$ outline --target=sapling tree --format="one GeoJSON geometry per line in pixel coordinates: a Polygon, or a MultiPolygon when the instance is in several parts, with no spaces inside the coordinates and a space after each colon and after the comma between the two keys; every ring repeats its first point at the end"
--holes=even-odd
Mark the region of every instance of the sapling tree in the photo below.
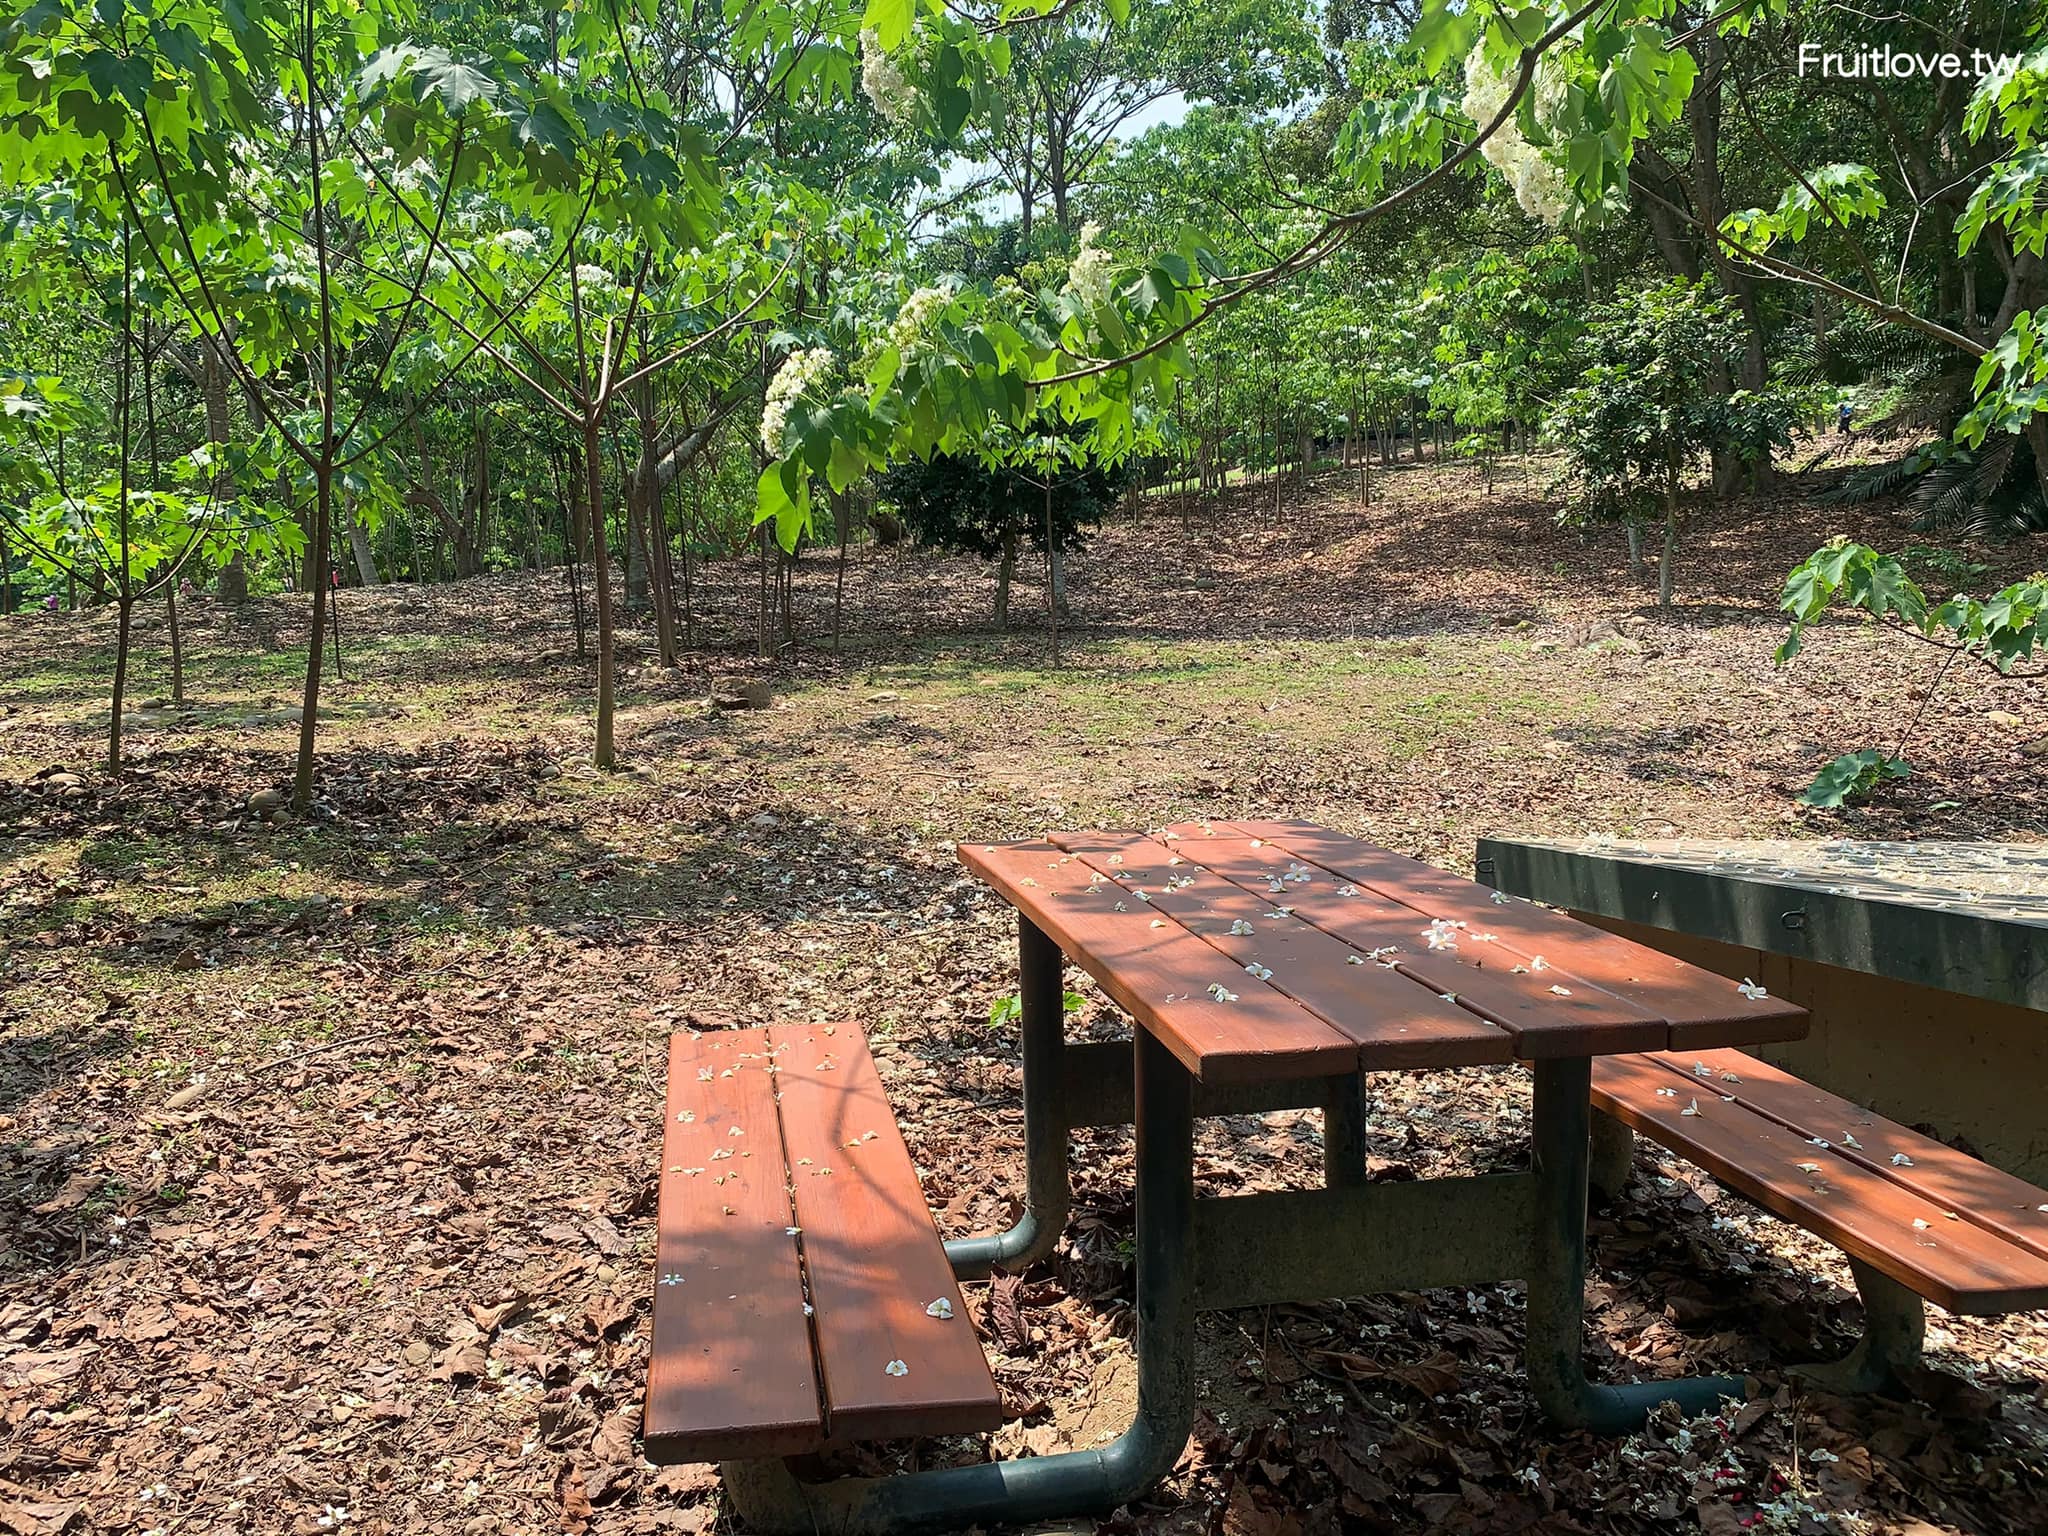
{"type": "Polygon", "coordinates": [[[1926,644],[1940,655],[1936,672],[1920,696],[1920,705],[1889,749],[1873,745],[1839,755],[1825,766],[1800,798],[1809,805],[1836,808],[1912,771],[1904,755],[1935,692],[1959,662],[1983,666],[2000,676],[2048,677],[2048,668],[2030,666],[2048,647],[2048,576],[2037,574],[1983,599],[1960,593],[1936,604],[1894,557],[1839,537],[1817,551],[1789,574],[1781,602],[1792,623],[1775,656],[1782,667],[1802,651],[1810,627],[1832,610],[1860,612],[1872,622],[1926,644]]]}
{"type": "Polygon", "coordinates": [[[1806,411],[1802,397],[1790,390],[1724,392],[1719,383],[1744,346],[1740,320],[1731,305],[1697,285],[1674,281],[1595,309],[1576,347],[1584,372],[1580,382],[1560,392],[1547,429],[1566,452],[1573,495],[1563,515],[1567,520],[1644,523],[1659,515],[1664,529],[1658,604],[1669,607],[1688,477],[1703,460],[1721,452],[1748,464],[1761,461],[1786,442],[1806,411]]]}

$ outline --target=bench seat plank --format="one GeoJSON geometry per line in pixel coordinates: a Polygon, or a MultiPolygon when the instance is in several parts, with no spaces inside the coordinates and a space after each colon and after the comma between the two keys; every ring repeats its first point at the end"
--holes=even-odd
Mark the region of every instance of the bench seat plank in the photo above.
{"type": "Polygon", "coordinates": [[[1171,921],[1154,929],[1160,914],[1079,860],[1046,844],[961,844],[960,860],[1042,930],[1072,962],[1090,974],[1117,1004],[1155,1034],[1190,1072],[1207,1082],[1344,1073],[1358,1068],[1357,1042],[1279,990],[1247,974],[1241,966],[1171,921]],[[1212,987],[1235,996],[1219,999],[1212,987]]]}
{"type": "Polygon", "coordinates": [[[1954,1313],[1983,1316],[2048,1306],[2048,1261],[1960,1217],[1961,1213],[1879,1175],[1842,1148],[1817,1146],[1798,1132],[1721,1095],[1739,1086],[1710,1081],[1652,1056],[1617,1056],[1593,1062],[1593,1105],[1697,1164],[1731,1188],[1954,1313]]]}
{"type": "Polygon", "coordinates": [[[1897,1124],[1746,1053],[1730,1050],[1662,1055],[1656,1058],[1680,1073],[1696,1076],[1701,1066],[1713,1075],[1716,1092],[1734,1095],[1743,1104],[1808,1136],[1830,1140],[1844,1156],[1861,1162],[1875,1174],[1916,1193],[2048,1261],[2048,1193],[1973,1156],[1897,1124]],[[1846,1145],[1852,1135],[1858,1147],[1846,1145]]]}
{"type": "Polygon", "coordinates": [[[766,1029],[747,1029],[671,1039],[657,1222],[656,1280],[644,1428],[649,1459],[694,1461],[801,1454],[823,1443],[823,1422],[808,1330],[803,1325],[804,1291],[786,1181],[766,1029]]]}
{"type": "Polygon", "coordinates": [[[1297,859],[1277,844],[1220,834],[1194,843],[1155,844],[1252,892],[1283,888],[1265,899],[1289,905],[1294,915],[1358,951],[1391,949],[1396,971],[1418,990],[1455,996],[1456,1005],[1506,1030],[1513,1039],[1513,1056],[1523,1060],[1664,1047],[1670,1038],[1665,1015],[1605,991],[1560,966],[1546,963],[1546,970],[1515,969],[1528,958],[1499,942],[1476,937],[1495,931],[1487,917],[1476,917],[1454,935],[1453,946],[1431,950],[1425,935],[1432,916],[1325,869],[1297,859]],[[1308,880],[1284,880],[1290,868],[1311,871],[1308,880]]]}
{"type": "Polygon", "coordinates": [[[1367,959],[1351,944],[1275,906],[1298,898],[1265,894],[1263,880],[1256,891],[1194,863],[1178,862],[1168,847],[1133,833],[1057,839],[1089,868],[1147,893],[1150,906],[1197,936],[1241,969],[1260,963],[1272,972],[1268,982],[1359,1044],[1358,1067],[1370,1070],[1497,1064],[1513,1059],[1513,1037],[1506,1031],[1439,995],[1445,988],[1432,988],[1367,959]]]}
{"type": "Polygon", "coordinates": [[[1772,1042],[1803,1034],[1804,1011],[1777,998],[1746,998],[1732,982],[1660,952],[1517,898],[1497,903],[1471,882],[1448,878],[1424,864],[1367,848],[1354,840],[1304,822],[1243,820],[1179,825],[1170,829],[1190,844],[1206,836],[1259,838],[1305,863],[1319,866],[1428,915],[1466,922],[1499,935],[1502,946],[1527,957],[1537,955],[1603,989],[1670,1020],[1668,1047],[1674,1049],[1772,1042]]]}
{"type": "Polygon", "coordinates": [[[914,1434],[962,1434],[994,1429],[1002,1419],[1001,1401],[865,1039],[856,1024],[774,1028],[784,1136],[814,1315],[813,1320],[829,1430],[834,1441],[881,1439],[914,1434]],[[949,1317],[935,1317],[926,1309],[942,1300],[949,1317]]]}

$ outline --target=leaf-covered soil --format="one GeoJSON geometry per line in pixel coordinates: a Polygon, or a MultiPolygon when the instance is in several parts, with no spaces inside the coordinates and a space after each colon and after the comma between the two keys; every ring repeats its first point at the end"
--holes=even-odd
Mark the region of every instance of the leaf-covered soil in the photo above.
{"type": "MultiPolygon", "coordinates": [[[[712,649],[670,674],[637,647],[622,682],[622,776],[587,766],[591,668],[576,657],[562,573],[342,594],[343,668],[322,731],[320,813],[264,820],[249,799],[289,780],[300,600],[188,606],[189,709],[139,707],[169,690],[154,629],[139,658],[128,772],[112,783],[98,765],[110,626],[104,614],[0,620],[0,1531],[690,1532],[734,1529],[711,1468],[652,1470],[637,1457],[664,1035],[684,1026],[853,1016],[870,1028],[940,1225],[951,1234],[1006,1224],[1021,1180],[1015,1037],[988,1015],[1015,986],[1012,924],[954,862],[954,840],[1211,815],[1306,815],[1461,869],[1484,834],[2043,836],[2041,685],[1955,675],[1910,732],[1917,774],[1850,815],[1806,812],[1791,797],[1833,752],[1907,735],[1933,654],[1854,624],[1829,625],[1790,672],[1771,666],[1782,571],[1835,530],[1894,546],[1916,539],[1880,510],[1834,515],[1790,491],[1703,518],[1681,553],[1679,607],[1659,616],[1608,536],[1586,542],[1551,525],[1534,465],[1487,492],[1474,472],[1428,467],[1377,475],[1370,506],[1330,475],[1268,511],[1257,487],[1116,524],[1075,561],[1058,673],[1042,626],[990,634],[986,570],[912,550],[855,549],[844,580],[842,657],[823,655],[836,585],[831,551],[807,554],[795,582],[796,656],[750,660],[758,587],[752,564],[712,564],[698,585],[712,649]],[[772,709],[712,709],[714,680],[767,678],[772,709]]],[[[1610,1442],[1548,1430],[1522,1390],[1515,1285],[1204,1317],[1201,1430],[1172,1481],[1108,1530],[1272,1536],[1297,1532],[2034,1532],[2048,1487],[2048,1318],[1932,1319],[1922,1402],[1848,1401],[1802,1390],[1785,1368],[1846,1349],[1859,1317],[1842,1260],[1648,1148],[1623,1199],[1596,1213],[1588,1364],[1613,1380],[1708,1369],[1752,1372],[1760,1394],[1742,1413],[1610,1442]]],[[[1131,1397],[1128,1133],[1078,1136],[1076,1218],[1057,1262],[969,1296],[1014,1417],[992,1440],[936,1448],[952,1458],[1052,1452],[1119,1429],[1131,1397]]],[[[1372,1166],[1391,1179],[1509,1167],[1526,1155],[1526,1079],[1506,1070],[1377,1079],[1372,1166]]],[[[1212,1192],[1298,1186],[1320,1170],[1316,1114],[1205,1122],[1199,1172],[1212,1192]]],[[[1982,584],[2045,563],[2040,548],[1989,547],[1982,584]]],[[[1091,991],[1076,1028],[1114,1032],[1116,1014],[1091,991]]],[[[1043,588],[1021,579],[1019,617],[1036,615],[1043,588]]]]}

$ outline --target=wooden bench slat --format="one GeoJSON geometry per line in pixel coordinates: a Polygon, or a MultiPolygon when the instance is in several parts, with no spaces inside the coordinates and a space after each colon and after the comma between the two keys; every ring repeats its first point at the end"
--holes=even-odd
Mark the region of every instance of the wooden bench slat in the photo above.
{"type": "Polygon", "coordinates": [[[1605,991],[1557,964],[1541,972],[1515,969],[1528,958],[1506,945],[1476,937],[1495,930],[1486,916],[1473,917],[1455,936],[1455,948],[1429,949],[1425,932],[1432,916],[1322,867],[1299,859],[1278,844],[1220,835],[1198,841],[1155,844],[1250,891],[1265,891],[1294,864],[1314,871],[1306,882],[1287,883],[1267,900],[1290,905],[1295,915],[1358,951],[1394,946],[1397,967],[1416,987],[1456,996],[1458,1004],[1510,1033],[1516,1058],[1529,1059],[1658,1048],[1668,1043],[1669,1027],[1664,1015],[1605,991]],[[1339,894],[1348,885],[1355,894],[1339,894]]]}
{"type": "Polygon", "coordinates": [[[644,1429],[650,1459],[695,1461],[802,1454],[823,1443],[823,1421],[809,1334],[803,1323],[804,1294],[778,1125],[768,1031],[751,1029],[671,1039],[657,1221],[656,1278],[644,1429]]]}
{"type": "MultiPolygon", "coordinates": [[[[1274,844],[1293,857],[1324,868],[1431,916],[1462,920],[1499,934],[1503,944],[1526,957],[1535,955],[1672,1022],[1665,1045],[1674,1050],[1772,1042],[1804,1035],[1804,1010],[1777,998],[1748,999],[1730,980],[1518,898],[1496,904],[1468,881],[1443,879],[1426,866],[1388,854],[1372,854],[1356,842],[1307,823],[1245,820],[1209,823],[1214,836],[1244,835],[1274,844]]],[[[1199,823],[1171,828],[1189,842],[1203,834],[1199,823]]]]}
{"type": "Polygon", "coordinates": [[[1876,1175],[1908,1189],[2048,1261],[2048,1193],[1971,1155],[1897,1124],[1746,1053],[1730,1050],[1699,1053],[1670,1053],[1656,1058],[1679,1073],[1696,1076],[1695,1067],[1704,1066],[1714,1075],[1715,1089],[1807,1136],[1830,1140],[1844,1157],[1861,1162],[1876,1175]],[[1910,1159],[1906,1166],[1892,1162],[1895,1155],[1910,1159]],[[1850,1135],[1860,1144],[1856,1149],[1845,1145],[1850,1135]],[[1739,1081],[1727,1082],[1722,1075],[1733,1072],[1739,1081]]]}
{"type": "Polygon", "coordinates": [[[1275,907],[1293,900],[1255,890],[1179,857],[1166,845],[1135,833],[1060,836],[1055,840],[1093,870],[1147,892],[1150,905],[1191,932],[1242,969],[1258,963],[1274,973],[1265,980],[1359,1044],[1359,1067],[1376,1070],[1505,1063],[1513,1058],[1513,1036],[1407,976],[1362,958],[1353,945],[1275,907]],[[1233,932],[1239,924],[1250,924],[1253,933],[1233,932]]]}
{"type": "Polygon", "coordinates": [[[829,1433],[835,1441],[979,1432],[1001,1422],[1001,1402],[865,1039],[855,1024],[808,1027],[772,1026],[778,1057],[782,1123],[811,1298],[829,1433]],[[933,1317],[926,1308],[941,1299],[950,1307],[951,1318],[933,1317]],[[903,1361],[904,1374],[889,1373],[893,1361],[903,1361]]]}
{"type": "Polygon", "coordinates": [[[1087,864],[1047,844],[962,844],[959,858],[1049,936],[1071,961],[1092,975],[1114,1001],[1153,1032],[1193,1074],[1210,1082],[1343,1073],[1358,1067],[1358,1043],[1284,993],[1258,980],[1171,919],[1154,929],[1162,915],[1105,879],[1092,884],[1087,864]],[[1236,995],[1232,1002],[1211,996],[1211,986],[1236,995]]]}
{"type": "Polygon", "coordinates": [[[1647,1056],[1617,1056],[1593,1062],[1593,1104],[1702,1167],[1724,1184],[1955,1313],[1986,1315],[2048,1306],[2048,1263],[1966,1221],[1948,1218],[1947,1208],[1879,1177],[1834,1149],[1815,1146],[1796,1132],[1741,1105],[1725,1103],[1711,1084],[1647,1056]],[[1684,1114],[1696,1100],[1700,1113],[1684,1114]]]}

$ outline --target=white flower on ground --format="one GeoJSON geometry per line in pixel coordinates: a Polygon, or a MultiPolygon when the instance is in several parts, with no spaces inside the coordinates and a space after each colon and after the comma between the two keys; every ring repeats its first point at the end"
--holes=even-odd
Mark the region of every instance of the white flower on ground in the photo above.
{"type": "Polygon", "coordinates": [[[908,1365],[903,1359],[893,1359],[886,1364],[884,1368],[886,1374],[892,1377],[902,1377],[908,1375],[908,1365]]]}
{"type": "Polygon", "coordinates": [[[1746,977],[1738,986],[1738,992],[1747,999],[1754,1000],[1762,999],[1768,996],[1767,988],[1746,977]]]}
{"type": "Polygon", "coordinates": [[[894,59],[881,46],[876,28],[863,28],[859,35],[862,87],[874,107],[885,119],[898,124],[907,123],[914,114],[918,93],[894,59]]]}
{"type": "Polygon", "coordinates": [[[1065,290],[1076,295],[1088,308],[1095,308],[1107,302],[1113,293],[1114,257],[1096,243],[1100,236],[1100,226],[1091,221],[1082,230],[1080,247],[1071,264],[1065,290]]]}
{"type": "Polygon", "coordinates": [[[772,459],[782,456],[789,412],[796,401],[815,394],[831,371],[835,358],[829,348],[820,348],[794,350],[784,361],[767,388],[760,430],[762,448],[772,459]]]}
{"type": "Polygon", "coordinates": [[[929,1303],[925,1310],[927,1315],[937,1319],[946,1320],[954,1317],[951,1301],[945,1297],[940,1297],[929,1303]]]}

